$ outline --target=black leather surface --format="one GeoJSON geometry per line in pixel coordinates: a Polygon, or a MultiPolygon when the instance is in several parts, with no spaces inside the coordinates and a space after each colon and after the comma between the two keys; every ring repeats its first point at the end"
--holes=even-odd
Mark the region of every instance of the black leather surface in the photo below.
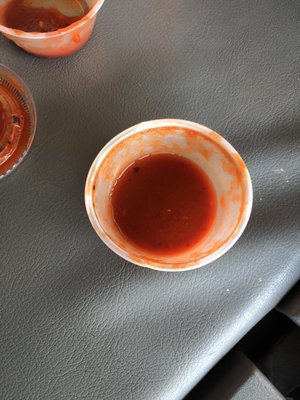
{"type": "Polygon", "coordinates": [[[140,1],[107,0],[99,16],[93,37],[82,51],[68,59],[42,60],[26,54],[2,37],[0,41],[0,60],[21,75],[33,92],[39,117],[37,135],[32,151],[18,170],[0,184],[1,264],[0,295],[0,397],[4,400],[136,399],[147,400],[180,400],[215,363],[263,316],[273,308],[300,276],[299,150],[300,144],[298,49],[300,2],[289,0],[248,1],[244,0],[166,0],[140,1]],[[114,255],[98,238],[90,225],[84,209],[83,194],[85,179],[92,161],[103,145],[118,132],[138,122],[163,117],[185,118],[207,125],[225,136],[236,148],[247,162],[254,184],[254,209],[248,228],[235,247],[217,262],[196,271],[176,274],[156,272],[131,265],[114,255]]]}
{"type": "Polygon", "coordinates": [[[297,400],[298,398],[295,391],[300,390],[300,329],[296,325],[286,333],[276,344],[273,348],[266,352],[262,358],[257,364],[262,373],[272,382],[273,382],[277,389],[288,398],[297,400]]]}
{"type": "Polygon", "coordinates": [[[288,294],[280,303],[277,307],[277,310],[281,312],[289,318],[296,324],[300,327],[300,281],[297,283],[288,294]]]}
{"type": "Polygon", "coordinates": [[[284,400],[285,398],[256,366],[243,354],[237,351],[232,351],[221,360],[198,386],[197,391],[187,396],[186,400],[270,400],[284,400]]]}

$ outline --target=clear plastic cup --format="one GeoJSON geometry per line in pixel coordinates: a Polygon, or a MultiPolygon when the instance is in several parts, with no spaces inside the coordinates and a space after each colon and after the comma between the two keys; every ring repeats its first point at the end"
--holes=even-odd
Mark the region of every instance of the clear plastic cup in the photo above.
{"type": "Polygon", "coordinates": [[[250,216],[252,205],[252,186],[250,176],[245,164],[235,149],[222,137],[207,127],[188,121],[172,119],[145,122],[128,129],[115,137],[102,149],[91,166],[86,182],[85,191],[85,203],[90,222],[99,236],[116,254],[133,263],[153,269],[167,271],[182,271],[194,269],[205,265],[217,259],[229,250],[239,238],[245,229],[250,216]],[[178,154],[191,160],[206,172],[214,187],[217,197],[217,211],[215,220],[207,236],[193,248],[182,254],[171,256],[155,256],[146,253],[129,242],[122,234],[115,223],[110,199],[113,186],[116,180],[125,168],[138,159],[146,155],[164,153],[178,154]]]}
{"type": "MultiPolygon", "coordinates": [[[[0,30],[6,37],[14,42],[20,47],[31,54],[42,57],[51,58],[67,56],[77,51],[85,45],[93,30],[96,19],[97,13],[103,4],[105,0],[84,0],[89,10],[81,19],[62,29],[52,32],[41,33],[27,32],[15,29],[12,29],[5,26],[4,15],[6,5],[9,3],[9,0],[0,0],[0,30]]],[[[65,5],[66,3],[61,2],[61,11],[66,15],[68,15],[65,5]]],[[[73,16],[72,14],[68,16],[73,16]]]]}
{"type": "Polygon", "coordinates": [[[0,180],[12,172],[22,161],[28,152],[32,144],[35,135],[36,127],[36,111],[33,99],[29,90],[23,81],[9,69],[0,64],[0,180]]]}

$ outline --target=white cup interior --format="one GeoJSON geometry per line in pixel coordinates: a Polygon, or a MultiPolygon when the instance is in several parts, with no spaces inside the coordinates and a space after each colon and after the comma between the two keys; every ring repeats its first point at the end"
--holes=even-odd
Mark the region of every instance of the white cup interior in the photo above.
{"type": "Polygon", "coordinates": [[[137,264],[157,269],[170,270],[180,270],[194,268],[208,263],[219,257],[231,247],[241,234],[245,227],[250,214],[252,202],[252,189],[250,177],[246,167],[240,156],[228,142],[210,129],[200,125],[186,121],[174,120],[159,120],[140,124],[124,132],[116,137],[100,152],[91,168],[87,181],[86,190],[86,206],[91,221],[97,233],[114,251],[123,257],[137,264]],[[204,240],[185,253],[174,256],[154,256],[136,247],[127,241],[115,224],[110,198],[113,185],[124,169],[136,160],[147,155],[165,153],[177,154],[193,161],[209,176],[217,195],[217,211],[215,220],[208,234],[204,240]]]}

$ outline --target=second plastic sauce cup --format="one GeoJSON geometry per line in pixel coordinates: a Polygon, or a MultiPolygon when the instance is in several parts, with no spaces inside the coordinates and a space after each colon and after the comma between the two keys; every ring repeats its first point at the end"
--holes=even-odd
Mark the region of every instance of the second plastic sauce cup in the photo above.
{"type": "Polygon", "coordinates": [[[62,29],[53,32],[41,33],[36,33],[26,32],[6,27],[4,19],[5,8],[9,0],[0,0],[0,31],[9,39],[16,43],[19,47],[32,54],[37,56],[51,58],[67,56],[77,51],[85,45],[93,30],[97,14],[104,2],[104,0],[85,0],[89,8],[89,12],[76,22],[62,29]]]}

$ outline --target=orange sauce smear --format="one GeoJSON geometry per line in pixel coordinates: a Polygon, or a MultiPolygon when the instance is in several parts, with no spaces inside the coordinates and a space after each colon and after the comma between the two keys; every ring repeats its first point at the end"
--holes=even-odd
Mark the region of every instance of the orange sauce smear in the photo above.
{"type": "Polygon", "coordinates": [[[0,143],[5,131],[7,123],[7,118],[6,113],[1,102],[0,103],[0,143]]]}

